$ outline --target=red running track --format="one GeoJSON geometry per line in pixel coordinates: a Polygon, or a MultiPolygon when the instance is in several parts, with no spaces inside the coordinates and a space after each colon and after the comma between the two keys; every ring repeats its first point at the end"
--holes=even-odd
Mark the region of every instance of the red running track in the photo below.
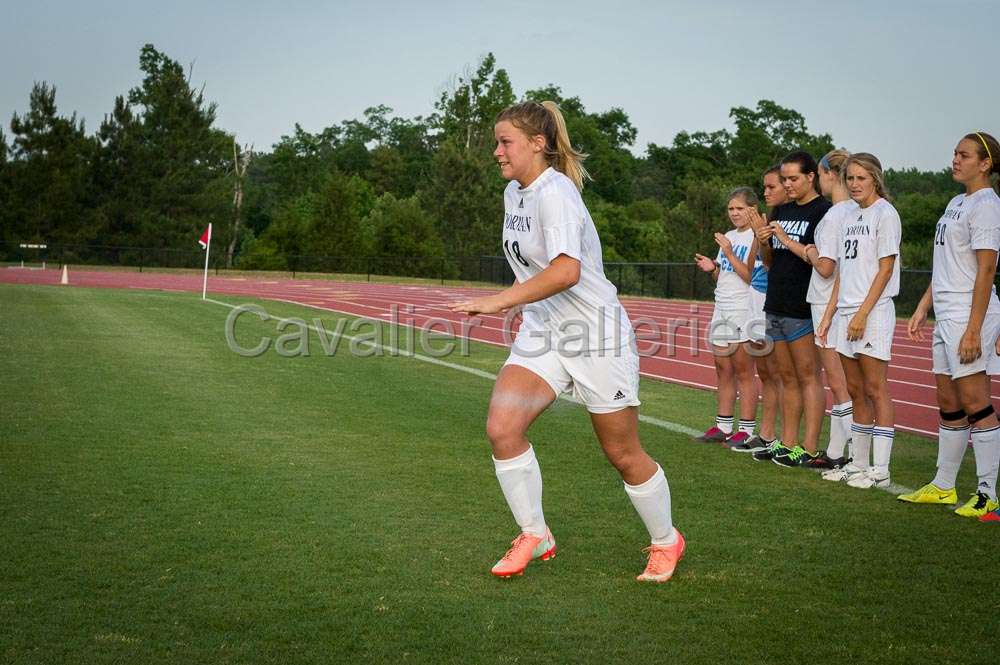
{"type": "MultiPolygon", "coordinates": [[[[270,299],[383,321],[396,317],[400,323],[419,327],[430,320],[451,321],[455,331],[462,331],[461,323],[466,317],[449,312],[444,306],[448,302],[492,292],[481,289],[315,280],[209,277],[210,294],[270,299]]],[[[713,360],[703,336],[713,311],[712,304],[645,299],[622,298],[622,302],[633,322],[646,321],[638,329],[648,337],[655,324],[660,333],[654,340],[639,342],[644,353],[640,366],[642,376],[714,391],[716,382],[713,360]]],[[[889,387],[895,404],[897,429],[933,437],[937,435],[937,411],[928,327],[925,343],[914,343],[908,339],[904,322],[897,322],[889,374],[889,387]]],[[[70,285],[85,287],[144,289],[189,292],[200,292],[203,280],[197,275],[80,270],[70,273],[70,285]]],[[[61,275],[60,270],[0,269],[0,282],[58,285],[61,275]]],[[[471,339],[506,347],[503,316],[481,315],[482,324],[468,328],[471,339]]],[[[994,399],[1000,399],[998,384],[995,380],[992,389],[994,399]]],[[[706,425],[712,421],[712,414],[706,414],[706,425]]]]}

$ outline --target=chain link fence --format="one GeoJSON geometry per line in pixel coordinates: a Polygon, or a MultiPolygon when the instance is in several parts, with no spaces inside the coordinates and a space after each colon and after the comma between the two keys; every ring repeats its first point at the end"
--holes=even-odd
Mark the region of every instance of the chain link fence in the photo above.
{"type": "MultiPolygon", "coordinates": [[[[345,257],[298,255],[287,257],[287,270],[278,272],[295,277],[310,274],[349,275],[356,279],[391,277],[425,278],[443,283],[450,280],[505,285],[514,282],[514,274],[504,256],[453,257],[345,257]]],[[[43,262],[54,267],[64,264],[121,268],[140,271],[154,269],[203,269],[205,252],[199,249],[148,248],[92,245],[48,245],[42,248],[7,245],[0,247],[2,259],[7,265],[37,266],[43,262]]],[[[706,301],[712,301],[715,284],[709,275],[701,272],[694,263],[666,263],[604,262],[605,274],[622,295],[706,301]]],[[[897,315],[905,316],[912,312],[930,282],[930,270],[903,270],[900,293],[896,300],[897,315]]],[[[210,269],[217,275],[226,275],[225,255],[219,251],[210,257],[210,269]]]]}

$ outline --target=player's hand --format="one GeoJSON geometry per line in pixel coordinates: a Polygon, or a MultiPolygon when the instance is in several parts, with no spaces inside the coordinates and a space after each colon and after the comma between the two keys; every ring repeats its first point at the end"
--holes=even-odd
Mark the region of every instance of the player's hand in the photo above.
{"type": "Polygon", "coordinates": [[[960,363],[965,364],[971,363],[978,359],[981,355],[981,335],[979,331],[967,328],[960,341],[958,351],[960,363]]]}
{"type": "Polygon", "coordinates": [[[695,258],[697,266],[702,270],[706,272],[713,272],[717,266],[713,260],[703,255],[695,253],[695,258]]]}
{"type": "Polygon", "coordinates": [[[745,210],[744,215],[750,226],[755,232],[762,228],[767,227],[766,215],[762,215],[756,208],[750,207],[745,210]]]}
{"type": "Polygon", "coordinates": [[[774,232],[772,227],[768,225],[765,225],[754,229],[757,240],[761,243],[765,243],[769,241],[774,232]]]}
{"type": "Polygon", "coordinates": [[[731,242],[724,234],[720,233],[715,233],[714,236],[715,241],[720,248],[727,254],[732,252],[732,246],[731,242]]]}
{"type": "Polygon", "coordinates": [[[924,342],[923,330],[922,329],[926,322],[927,318],[927,312],[917,308],[908,320],[907,329],[908,336],[911,341],[924,342]]]}
{"type": "Polygon", "coordinates": [[[827,345],[827,337],[832,321],[824,316],[814,334],[819,341],[824,345],[827,345]]]}
{"type": "Polygon", "coordinates": [[[784,229],[779,222],[771,222],[768,227],[771,228],[773,233],[783,244],[787,245],[790,239],[784,229]]]}
{"type": "Polygon", "coordinates": [[[847,339],[850,341],[856,341],[862,339],[867,325],[867,315],[862,314],[859,310],[851,319],[847,328],[847,339]]]}
{"type": "Polygon", "coordinates": [[[453,303],[448,307],[452,312],[465,313],[471,315],[500,313],[506,311],[499,294],[470,300],[453,303]]]}

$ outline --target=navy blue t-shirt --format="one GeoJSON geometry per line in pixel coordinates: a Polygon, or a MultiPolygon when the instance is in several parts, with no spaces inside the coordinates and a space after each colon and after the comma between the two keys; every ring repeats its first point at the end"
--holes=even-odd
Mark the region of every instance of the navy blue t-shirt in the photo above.
{"type": "MultiPolygon", "coordinates": [[[[773,260],[769,272],[764,311],[770,314],[802,319],[811,319],[811,308],[807,301],[807,292],[813,268],[784,246],[776,236],[771,236],[773,260]]],[[[820,195],[801,206],[794,201],[775,207],[769,221],[778,222],[790,238],[804,245],[814,243],[816,227],[832,204],[820,195]]]]}

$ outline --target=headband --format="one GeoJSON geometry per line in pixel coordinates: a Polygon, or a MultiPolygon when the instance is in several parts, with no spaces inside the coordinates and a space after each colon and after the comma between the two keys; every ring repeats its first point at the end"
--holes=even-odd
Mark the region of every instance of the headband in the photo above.
{"type": "Polygon", "coordinates": [[[974,133],[979,137],[987,152],[989,159],[993,162],[992,154],[983,136],[978,131],[974,133]]]}
{"type": "Polygon", "coordinates": [[[825,154],[819,161],[819,165],[823,167],[825,170],[830,171],[832,170],[828,159],[825,154]]]}

